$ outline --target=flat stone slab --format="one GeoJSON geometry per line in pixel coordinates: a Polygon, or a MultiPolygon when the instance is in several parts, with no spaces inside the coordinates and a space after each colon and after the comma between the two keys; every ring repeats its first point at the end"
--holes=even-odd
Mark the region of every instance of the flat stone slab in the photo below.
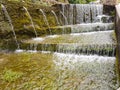
{"type": "Polygon", "coordinates": [[[32,38],[34,39],[24,41],[25,43],[29,43],[42,44],[64,44],[66,43],[73,44],[71,43],[82,44],[80,45],[85,44],[91,44],[89,45],[94,44],[100,45],[107,44],[114,44],[115,42],[113,36],[112,38],[112,34],[114,34],[114,33],[113,29],[112,31],[100,31],[96,32],[82,33],[65,34],[61,35],[51,35],[43,37],[32,38]]]}

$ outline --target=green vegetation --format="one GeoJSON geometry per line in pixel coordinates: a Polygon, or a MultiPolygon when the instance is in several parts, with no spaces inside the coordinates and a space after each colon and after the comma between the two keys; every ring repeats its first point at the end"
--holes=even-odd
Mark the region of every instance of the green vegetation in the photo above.
{"type": "Polygon", "coordinates": [[[40,54],[34,53],[36,54],[26,53],[22,53],[20,54],[0,54],[0,87],[1,85],[0,90],[10,89],[10,90],[14,89],[15,90],[24,90],[28,89],[29,90],[33,90],[33,88],[38,87],[44,87],[44,84],[46,84],[50,85],[51,84],[50,82],[55,78],[50,74],[53,73],[52,66],[53,66],[52,62],[51,58],[52,60],[52,55],[50,54],[40,54]],[[2,60],[4,61],[1,61],[2,60]]]}
{"type": "Polygon", "coordinates": [[[15,72],[11,70],[5,68],[4,72],[3,70],[3,75],[1,76],[4,81],[6,81],[10,82],[15,81],[23,75],[23,73],[19,72],[15,72]]]}
{"type": "Polygon", "coordinates": [[[115,43],[117,43],[116,36],[115,32],[114,31],[111,35],[112,38],[115,43]]]}
{"type": "MultiPolygon", "coordinates": [[[[5,6],[12,20],[12,23],[14,27],[16,33],[18,36],[16,37],[22,39],[20,38],[24,37],[22,38],[31,37],[35,36],[33,28],[31,24],[30,18],[28,16],[25,10],[22,8],[23,6],[27,8],[33,20],[33,22],[35,26],[35,28],[39,35],[41,35],[46,34],[49,30],[48,31],[48,27],[45,23],[43,19],[44,19],[42,14],[39,10],[39,9],[43,9],[43,10],[45,13],[49,23],[50,27],[52,27],[56,26],[56,22],[55,18],[51,12],[51,10],[54,10],[54,8],[50,6],[44,6],[41,4],[26,3],[14,2],[7,2],[7,4],[5,6]]],[[[2,31],[0,31],[1,36],[0,37],[5,37],[3,36],[4,34],[6,38],[8,38],[8,34],[10,39],[10,35],[9,35],[11,32],[11,30],[9,26],[8,20],[5,20],[3,16],[2,18],[0,15],[0,19],[1,17],[3,21],[4,22],[0,23],[0,26],[2,26],[2,31]]]]}

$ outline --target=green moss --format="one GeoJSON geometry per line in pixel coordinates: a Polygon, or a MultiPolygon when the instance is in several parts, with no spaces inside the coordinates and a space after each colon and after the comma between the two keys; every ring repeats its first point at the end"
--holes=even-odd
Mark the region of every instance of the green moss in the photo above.
{"type": "Polygon", "coordinates": [[[54,79],[54,76],[52,75],[53,71],[52,68],[53,64],[52,59],[52,55],[50,54],[43,54],[37,53],[33,54],[29,53],[22,53],[20,54],[2,54],[0,55],[0,59],[4,59],[5,60],[1,63],[0,64],[0,72],[2,77],[0,77],[0,86],[3,86],[0,88],[4,89],[7,88],[11,89],[15,88],[13,89],[21,88],[19,89],[24,90],[28,89],[32,90],[32,88],[38,87],[42,86],[41,87],[45,84],[47,84],[49,87],[52,81],[53,83],[54,79]]]}
{"type": "Polygon", "coordinates": [[[12,39],[4,39],[0,40],[1,41],[0,44],[0,48],[3,50],[9,49],[10,51],[14,51],[17,47],[16,43],[14,39],[14,37],[10,38],[12,39]]]}
{"type": "MultiPolygon", "coordinates": [[[[24,11],[23,6],[27,8],[33,20],[33,22],[37,32],[39,32],[38,35],[42,35],[45,29],[46,31],[48,28],[48,27],[45,23],[43,17],[43,16],[39,11],[39,9],[44,9],[42,10],[46,13],[48,21],[50,25],[50,27],[56,26],[56,22],[54,21],[56,21],[54,17],[51,13],[51,10],[53,10],[53,8],[48,6],[43,6],[36,4],[29,3],[13,2],[7,2],[7,4],[5,4],[5,8],[6,7],[9,14],[12,20],[12,23],[14,26],[15,31],[19,37],[19,33],[16,32],[21,32],[19,31],[24,30],[28,29],[26,30],[32,32],[34,33],[33,27],[32,29],[31,24],[31,23],[30,19],[27,14],[25,10],[24,11]]],[[[6,25],[3,25],[2,23],[2,27],[8,30],[11,28],[9,26],[7,29],[6,25]]],[[[5,34],[8,35],[8,32],[4,32],[4,36],[5,34]]],[[[33,33],[33,36],[30,35],[30,37],[32,37],[35,35],[33,33]]],[[[25,37],[28,35],[29,38],[29,32],[28,33],[25,37]]],[[[7,21],[6,20],[7,25],[9,25],[7,21]]],[[[23,33],[22,35],[24,35],[23,33]]]]}
{"type": "Polygon", "coordinates": [[[12,82],[15,81],[23,75],[23,73],[21,72],[16,72],[9,69],[7,69],[5,68],[3,72],[3,76],[2,74],[1,76],[4,81],[12,82]]]}
{"type": "Polygon", "coordinates": [[[111,36],[114,42],[117,43],[116,36],[115,32],[113,32],[111,36]]]}

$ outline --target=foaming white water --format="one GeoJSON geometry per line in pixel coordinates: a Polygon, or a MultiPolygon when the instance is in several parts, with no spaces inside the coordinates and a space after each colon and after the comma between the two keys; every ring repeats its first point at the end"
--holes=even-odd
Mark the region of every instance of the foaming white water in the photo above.
{"type": "Polygon", "coordinates": [[[32,53],[37,53],[39,51],[35,50],[26,50],[18,49],[14,52],[17,53],[21,53],[25,52],[32,53]]]}
{"type": "Polygon", "coordinates": [[[83,26],[93,26],[91,27],[98,26],[109,26],[107,25],[111,26],[109,25],[114,25],[114,23],[104,23],[100,22],[97,22],[93,23],[84,23],[78,24],[76,25],[83,26]]]}
{"type": "MultiPolygon", "coordinates": [[[[67,54],[58,53],[54,53],[54,62],[56,66],[56,69],[59,70],[64,70],[64,73],[61,74],[61,76],[65,75],[72,76],[72,78],[77,78],[76,82],[71,80],[72,83],[77,83],[76,89],[74,90],[116,90],[118,88],[118,84],[116,83],[117,81],[115,80],[116,76],[115,71],[115,57],[107,57],[106,55],[106,57],[94,55],[88,55],[90,56],[84,55],[67,54]]],[[[59,82],[63,82],[61,81],[63,80],[59,81],[59,82]]]]}
{"type": "Polygon", "coordinates": [[[46,37],[54,38],[60,35],[50,35],[46,37]]]}
{"type": "Polygon", "coordinates": [[[47,38],[54,38],[60,35],[47,35],[49,36],[41,37],[32,38],[33,41],[43,41],[47,38]]]}
{"type": "Polygon", "coordinates": [[[31,40],[38,41],[43,41],[44,39],[45,38],[36,37],[38,38],[34,38],[31,40]]]}
{"type": "Polygon", "coordinates": [[[52,52],[50,51],[41,51],[41,53],[50,54],[52,52]]]}
{"type": "MultiPolygon", "coordinates": [[[[73,25],[67,25],[56,27],[57,28],[65,29],[64,30],[64,32],[66,28],[71,28],[71,33],[77,33],[88,32],[99,31],[103,31],[114,30],[114,23],[105,23],[98,22],[94,23],[84,23],[73,25]]],[[[62,33],[65,34],[67,33],[62,33]]]]}
{"type": "Polygon", "coordinates": [[[27,52],[32,53],[37,53],[39,51],[35,50],[27,50],[27,52]]]}
{"type": "Polygon", "coordinates": [[[71,33],[71,35],[88,35],[101,33],[106,34],[107,33],[111,33],[115,31],[111,30],[109,31],[97,31],[89,32],[85,33],[87,32],[83,33],[71,33]]]}
{"type": "Polygon", "coordinates": [[[14,52],[17,53],[21,53],[25,51],[26,50],[18,49],[14,52]]]}
{"type": "Polygon", "coordinates": [[[100,56],[96,55],[83,55],[69,54],[58,53],[54,53],[55,58],[55,62],[57,65],[64,64],[63,67],[66,67],[68,65],[69,67],[69,64],[74,64],[78,62],[85,63],[85,62],[88,63],[92,62],[95,63],[93,62],[104,63],[109,62],[114,63],[115,61],[115,57],[100,56]]]}

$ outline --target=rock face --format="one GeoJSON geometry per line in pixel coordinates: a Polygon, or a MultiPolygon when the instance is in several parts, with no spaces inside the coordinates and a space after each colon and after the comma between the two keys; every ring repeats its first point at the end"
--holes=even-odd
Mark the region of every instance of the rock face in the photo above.
{"type": "Polygon", "coordinates": [[[117,0],[101,0],[101,2],[105,5],[116,5],[117,4],[117,0]]]}
{"type": "MultiPolygon", "coordinates": [[[[45,14],[47,19],[49,23],[49,26],[52,27],[56,26],[57,25],[56,22],[54,15],[51,13],[51,9],[52,10],[57,13],[57,11],[55,7],[47,6],[45,6],[37,5],[33,3],[29,4],[16,2],[11,2],[4,4],[7,10],[12,21],[12,23],[14,27],[15,31],[18,36],[16,37],[20,37],[19,36],[22,38],[20,35],[20,34],[23,35],[23,34],[28,36],[32,36],[32,37],[34,36],[33,27],[31,24],[31,22],[29,16],[23,8],[23,6],[26,7],[31,16],[32,20],[34,24],[34,26],[36,30],[39,34],[39,35],[43,35],[44,33],[46,34],[48,30],[48,26],[45,21],[44,18],[43,14],[41,13],[39,9],[42,9],[45,14]]],[[[5,38],[3,37],[7,38],[9,37],[8,34],[12,32],[11,31],[10,26],[8,21],[4,16],[4,14],[0,8],[0,38],[5,38]]]]}
{"type": "MultiPolygon", "coordinates": [[[[11,19],[12,23],[13,27],[14,25],[14,30],[16,34],[17,38],[17,40],[31,38],[31,37],[35,37],[35,33],[34,29],[35,28],[36,32],[37,32],[38,36],[49,34],[50,32],[49,28],[50,27],[55,27],[57,25],[56,22],[55,16],[53,15],[51,11],[54,11],[57,15],[58,9],[56,7],[42,4],[30,3],[18,2],[14,2],[8,1],[10,2],[4,2],[3,5],[5,6],[8,13],[11,19]],[[45,20],[43,19],[45,18],[40,10],[40,8],[44,12],[46,17],[49,24],[49,26],[48,28],[48,25],[47,25],[45,20]],[[34,26],[34,28],[33,27],[32,23],[28,14],[24,8],[25,7],[27,9],[32,19],[34,26]]],[[[8,44],[12,46],[9,47],[10,48],[17,47],[13,45],[15,43],[12,31],[10,26],[10,22],[8,20],[5,16],[5,13],[1,7],[0,9],[0,47],[5,48],[6,48],[9,46],[2,47],[5,45],[9,42],[11,42],[8,44]]]]}
{"type": "MultiPolygon", "coordinates": [[[[116,10],[116,15],[115,19],[116,17],[115,21],[116,20],[115,22],[116,26],[115,24],[115,29],[117,41],[117,59],[118,63],[117,61],[118,65],[118,69],[120,74],[120,11],[119,13],[120,9],[120,5],[117,5],[115,6],[116,10]]],[[[116,89],[119,90],[120,90],[120,88],[116,89]]],[[[119,74],[119,76],[120,76],[120,75],[119,74]]]]}
{"type": "Polygon", "coordinates": [[[116,89],[119,90],[120,90],[120,88],[116,89]]]}

